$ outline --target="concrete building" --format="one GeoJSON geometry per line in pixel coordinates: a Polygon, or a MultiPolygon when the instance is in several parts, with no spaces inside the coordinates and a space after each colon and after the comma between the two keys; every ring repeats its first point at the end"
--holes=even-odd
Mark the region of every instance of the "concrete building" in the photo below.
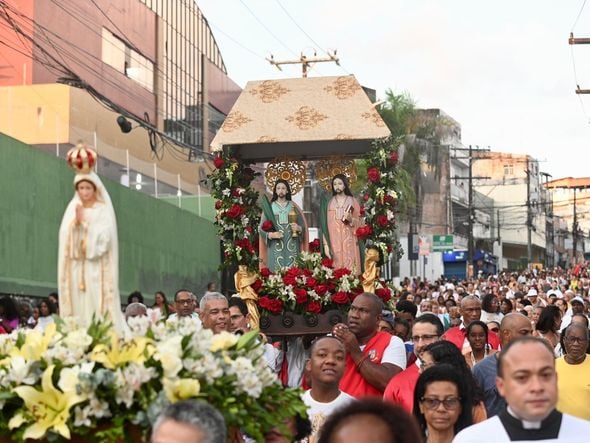
{"type": "MultiPolygon", "coordinates": [[[[469,165],[466,152],[461,141],[461,127],[459,123],[440,109],[418,110],[419,119],[423,123],[406,149],[417,149],[420,162],[420,173],[414,177],[414,186],[416,197],[416,207],[408,223],[400,224],[399,232],[405,253],[400,262],[400,276],[422,276],[430,280],[443,276],[464,278],[467,272],[467,252],[469,203],[468,198],[469,176],[469,165]],[[452,235],[453,239],[447,255],[442,251],[433,251],[433,236],[452,235]],[[414,242],[418,242],[418,258],[412,260],[411,250],[413,245],[408,240],[408,233],[414,233],[414,242]]],[[[483,259],[493,263],[492,249],[489,245],[493,239],[494,225],[493,202],[489,198],[474,191],[473,196],[473,215],[474,257],[479,257],[475,251],[482,257],[481,267],[483,270],[483,259]]],[[[489,266],[485,266],[488,272],[492,272],[489,266]]]]}
{"type": "Polygon", "coordinates": [[[546,258],[546,240],[547,192],[544,187],[538,161],[527,155],[493,152],[486,152],[485,157],[477,160],[473,166],[474,175],[491,177],[491,179],[476,183],[476,189],[494,200],[498,221],[500,242],[495,245],[494,253],[499,257],[499,269],[522,269],[528,265],[529,243],[528,239],[530,234],[531,262],[545,264],[546,258]]]}
{"type": "Polygon", "coordinates": [[[568,177],[549,181],[545,185],[551,194],[553,211],[555,215],[561,218],[562,222],[559,232],[565,236],[564,249],[557,260],[563,266],[572,266],[584,259],[588,250],[587,245],[590,229],[590,195],[588,191],[590,187],[590,177],[578,178],[568,177]]]}
{"type": "Polygon", "coordinates": [[[80,0],[9,0],[4,2],[0,39],[4,43],[0,65],[0,132],[61,157],[80,139],[96,147],[100,156],[99,173],[125,185],[158,197],[192,195],[201,193],[200,184],[210,169],[206,155],[210,141],[241,90],[227,75],[226,67],[207,21],[193,0],[130,0],[122,3],[99,0],[88,2],[80,0]]]}

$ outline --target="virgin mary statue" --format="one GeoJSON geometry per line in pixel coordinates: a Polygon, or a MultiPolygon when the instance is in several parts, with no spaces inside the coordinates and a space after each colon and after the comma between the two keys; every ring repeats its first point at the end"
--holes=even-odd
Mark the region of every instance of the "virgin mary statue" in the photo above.
{"type": "Polygon", "coordinates": [[[59,235],[58,279],[60,315],[76,317],[81,325],[88,326],[93,316],[110,317],[116,329],[121,331],[123,326],[118,280],[118,243],[116,219],[111,200],[101,180],[92,170],[97,158],[94,151],[79,144],[67,153],[67,162],[77,173],[74,179],[75,194],[66,209],[61,223],[59,235]]]}

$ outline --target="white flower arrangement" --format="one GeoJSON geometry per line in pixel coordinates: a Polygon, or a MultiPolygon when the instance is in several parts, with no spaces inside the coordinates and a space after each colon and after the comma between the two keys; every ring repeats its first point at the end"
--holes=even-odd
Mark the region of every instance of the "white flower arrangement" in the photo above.
{"type": "Polygon", "coordinates": [[[283,388],[265,362],[256,331],[238,337],[225,332],[215,335],[189,319],[163,322],[152,311],[149,316],[131,319],[129,330],[122,336],[116,335],[108,321],[97,319],[87,328],[80,327],[71,319],[60,319],[42,332],[35,330],[17,330],[0,338],[0,435],[11,435],[13,441],[22,442],[27,439],[69,440],[73,434],[95,441],[108,442],[124,437],[124,429],[132,423],[147,432],[158,414],[168,403],[190,398],[197,398],[211,403],[222,412],[229,427],[245,430],[249,436],[261,442],[265,432],[278,425],[287,417],[304,414],[305,408],[299,397],[299,390],[283,388]]]}

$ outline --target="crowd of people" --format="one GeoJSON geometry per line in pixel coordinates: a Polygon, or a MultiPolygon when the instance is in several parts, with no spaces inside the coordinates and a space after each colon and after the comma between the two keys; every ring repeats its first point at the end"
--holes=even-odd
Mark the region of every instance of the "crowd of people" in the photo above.
{"type": "MultiPolygon", "coordinates": [[[[298,418],[268,434],[267,441],[341,442],[346,441],[446,442],[497,441],[584,441],[590,430],[590,366],[589,351],[590,275],[583,267],[576,270],[529,271],[476,278],[464,281],[405,279],[398,290],[395,311],[385,310],[380,299],[372,293],[362,293],[353,300],[344,323],[335,324],[330,335],[282,340],[260,335],[266,362],[285,383],[307,388],[301,397],[308,408],[309,423],[298,418]]],[[[148,305],[140,291],[130,293],[124,313],[126,318],[145,315],[149,309],[158,310],[163,318],[188,317],[217,333],[225,331],[241,335],[251,329],[247,305],[238,297],[225,297],[211,283],[200,297],[185,289],[178,290],[170,302],[161,290],[154,294],[154,302],[148,305]]],[[[154,443],[172,443],[176,441],[227,441],[222,416],[205,404],[188,401],[167,408],[154,427],[152,437],[154,443]],[[197,435],[211,435],[211,440],[198,440],[197,435]]],[[[0,332],[9,333],[20,327],[44,329],[59,312],[58,296],[54,293],[32,305],[29,301],[6,297],[0,298],[0,332]]]]}

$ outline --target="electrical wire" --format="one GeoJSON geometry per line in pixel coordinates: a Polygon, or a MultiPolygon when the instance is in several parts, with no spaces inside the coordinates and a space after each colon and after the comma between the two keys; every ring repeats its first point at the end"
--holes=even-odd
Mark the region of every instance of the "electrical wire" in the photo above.
{"type": "Polygon", "coordinates": [[[214,28],[223,35],[237,45],[246,51],[258,58],[266,62],[266,58],[263,56],[257,53],[253,50],[243,45],[243,44],[233,37],[225,32],[215,24],[210,22],[208,22],[212,28],[214,28]]]}
{"type": "MultiPolygon", "coordinates": [[[[326,50],[311,37],[299,24],[295,19],[288,11],[281,2],[280,0],[275,0],[279,6],[287,16],[304,35],[319,49],[323,52],[330,56],[329,52],[326,50]]],[[[350,75],[350,73],[339,62],[338,66],[346,73],[350,75]]]]}
{"type": "MultiPolygon", "coordinates": [[[[95,62],[96,66],[91,66],[68,50],[62,48],[58,48],[48,37],[46,43],[50,44],[62,59],[64,55],[86,69],[94,71],[103,66],[103,62],[95,56],[82,48],[74,44],[75,49],[86,54],[90,58],[89,63],[95,62]]],[[[136,99],[136,97],[129,92],[129,90],[118,83],[108,79],[104,79],[107,84],[124,94],[126,94],[131,98],[136,99]]],[[[29,35],[19,27],[16,24],[6,13],[5,16],[6,21],[10,23],[19,36],[21,35],[26,36],[27,40],[32,41],[32,30],[30,31],[31,35],[29,35]]],[[[82,19],[87,19],[82,14],[76,15],[54,0],[51,1],[83,25],[82,19]]],[[[65,69],[57,69],[57,74],[66,76],[76,80],[77,77],[66,65],[65,69]]],[[[67,44],[71,44],[71,42],[67,42],[62,38],[49,30],[38,24],[36,24],[40,29],[50,33],[67,44]]],[[[132,119],[141,124],[143,120],[137,116],[132,115],[126,111],[125,116],[132,119]]],[[[191,130],[193,127],[178,119],[177,124],[191,130]]],[[[41,63],[48,68],[52,67],[55,68],[55,64],[51,66],[47,61],[36,59],[41,63]]],[[[34,23],[34,21],[25,15],[15,11],[21,18],[34,23]]],[[[166,118],[166,116],[163,111],[159,110],[158,114],[166,118]]],[[[172,97],[173,101],[182,105],[179,101],[172,97]]],[[[191,145],[187,145],[194,149],[195,147],[191,145]]],[[[96,31],[92,31],[96,34],[100,36],[96,31]]],[[[97,90],[94,93],[96,99],[97,90]]],[[[176,141],[178,140],[172,137],[172,140],[176,141]]],[[[16,51],[21,53],[23,51],[16,51]]],[[[29,54],[22,54],[29,56],[29,54]]]]}
{"type": "Polygon", "coordinates": [[[586,1],[588,0],[583,0],[583,2],[578,14],[571,28],[571,32],[573,32],[575,27],[576,26],[581,15],[585,7],[586,1]]]}
{"type": "Polygon", "coordinates": [[[266,25],[251,9],[244,1],[245,0],[239,0],[240,2],[248,11],[254,18],[266,31],[290,53],[297,57],[298,55],[292,50],[279,38],[269,29],[266,25]]]}

